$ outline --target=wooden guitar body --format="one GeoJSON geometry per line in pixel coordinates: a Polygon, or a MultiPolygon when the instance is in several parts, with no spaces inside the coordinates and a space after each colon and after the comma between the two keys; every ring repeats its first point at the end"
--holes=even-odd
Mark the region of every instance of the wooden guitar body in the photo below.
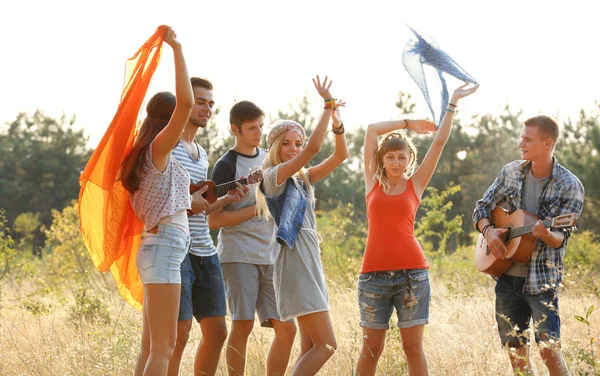
{"type": "MultiPolygon", "coordinates": [[[[515,262],[524,263],[529,260],[534,250],[536,241],[535,237],[528,235],[511,238],[508,231],[505,242],[507,247],[507,251],[505,255],[505,260],[498,260],[489,250],[485,239],[481,233],[476,243],[475,262],[477,270],[491,275],[498,276],[502,274],[515,262]]],[[[538,218],[534,215],[519,209],[510,215],[500,208],[496,208],[492,213],[492,222],[496,228],[514,229],[535,223],[538,218]]]]}
{"type": "Polygon", "coordinates": [[[208,189],[202,195],[203,198],[211,204],[213,204],[218,198],[215,182],[208,180],[206,181],[201,181],[195,184],[193,183],[190,184],[190,194],[192,194],[199,190],[204,186],[208,185],[208,189]]]}

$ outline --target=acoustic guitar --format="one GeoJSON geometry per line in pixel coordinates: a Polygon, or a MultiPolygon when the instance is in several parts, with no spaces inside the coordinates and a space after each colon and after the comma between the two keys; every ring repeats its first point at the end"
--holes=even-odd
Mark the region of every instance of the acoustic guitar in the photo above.
{"type": "MultiPolygon", "coordinates": [[[[514,262],[525,263],[530,259],[535,248],[536,238],[532,236],[523,236],[532,233],[534,224],[538,221],[537,215],[521,210],[517,210],[510,215],[498,206],[491,214],[492,218],[491,222],[495,228],[503,228],[509,230],[501,237],[507,248],[504,260],[498,259],[490,252],[483,234],[480,233],[476,244],[475,255],[475,264],[478,271],[489,274],[493,276],[498,276],[504,273],[514,262]]],[[[576,214],[572,213],[541,221],[546,228],[565,228],[574,226],[576,222],[576,214]]]]}
{"type": "Polygon", "coordinates": [[[217,185],[212,181],[208,180],[190,184],[190,193],[192,194],[195,192],[208,185],[208,189],[201,196],[211,204],[215,202],[218,198],[220,196],[236,188],[236,183],[239,183],[243,185],[248,185],[258,183],[260,183],[263,179],[262,171],[259,169],[249,174],[247,177],[233,181],[217,185]]]}

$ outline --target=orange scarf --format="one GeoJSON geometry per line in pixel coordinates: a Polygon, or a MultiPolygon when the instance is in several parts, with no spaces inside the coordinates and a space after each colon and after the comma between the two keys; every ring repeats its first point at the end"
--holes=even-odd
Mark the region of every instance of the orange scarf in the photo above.
{"type": "Polygon", "coordinates": [[[129,193],[117,179],[122,162],[131,150],[135,140],[137,119],[150,82],[160,60],[163,38],[168,26],[162,25],[156,31],[127,63],[124,86],[120,103],[114,118],[86,166],[80,178],[79,211],[80,226],[85,245],[95,266],[103,272],[110,269],[120,293],[127,302],[140,311],[143,301],[143,288],[136,265],[136,258],[141,239],[143,224],[135,214],[129,200],[129,193]]]}

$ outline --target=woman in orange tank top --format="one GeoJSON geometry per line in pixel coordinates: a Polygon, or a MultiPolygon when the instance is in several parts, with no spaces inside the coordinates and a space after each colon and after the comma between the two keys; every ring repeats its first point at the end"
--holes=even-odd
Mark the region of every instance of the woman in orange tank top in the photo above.
{"type": "Polygon", "coordinates": [[[409,375],[427,375],[427,363],[422,343],[424,325],[428,322],[430,294],[428,267],[423,251],[414,234],[414,220],[422,195],[432,176],[444,146],[450,135],[453,116],[458,100],[475,92],[478,87],[463,85],[455,90],[429,150],[418,169],[413,173],[416,163],[416,149],[408,138],[397,132],[391,133],[378,145],[378,136],[401,129],[410,129],[419,134],[427,134],[436,130],[435,124],[426,120],[409,120],[385,121],[369,125],[366,132],[363,155],[364,159],[364,175],[367,210],[369,225],[367,242],[361,272],[358,283],[358,300],[363,331],[363,344],[355,375],[366,376],[375,374],[378,360],[382,353],[391,315],[396,308],[403,347],[407,361],[409,375]]]}

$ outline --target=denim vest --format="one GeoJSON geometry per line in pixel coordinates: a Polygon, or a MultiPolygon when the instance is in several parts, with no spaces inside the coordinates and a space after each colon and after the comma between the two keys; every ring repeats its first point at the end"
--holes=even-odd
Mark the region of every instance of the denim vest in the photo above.
{"type": "MultiPolygon", "coordinates": [[[[281,244],[285,243],[291,248],[293,248],[299,232],[302,227],[306,208],[307,197],[301,192],[293,181],[293,178],[287,178],[286,185],[283,194],[276,197],[269,197],[265,195],[268,208],[270,213],[278,227],[276,237],[277,241],[281,244]]],[[[264,190],[261,182],[260,188],[264,195],[264,190]]]]}

